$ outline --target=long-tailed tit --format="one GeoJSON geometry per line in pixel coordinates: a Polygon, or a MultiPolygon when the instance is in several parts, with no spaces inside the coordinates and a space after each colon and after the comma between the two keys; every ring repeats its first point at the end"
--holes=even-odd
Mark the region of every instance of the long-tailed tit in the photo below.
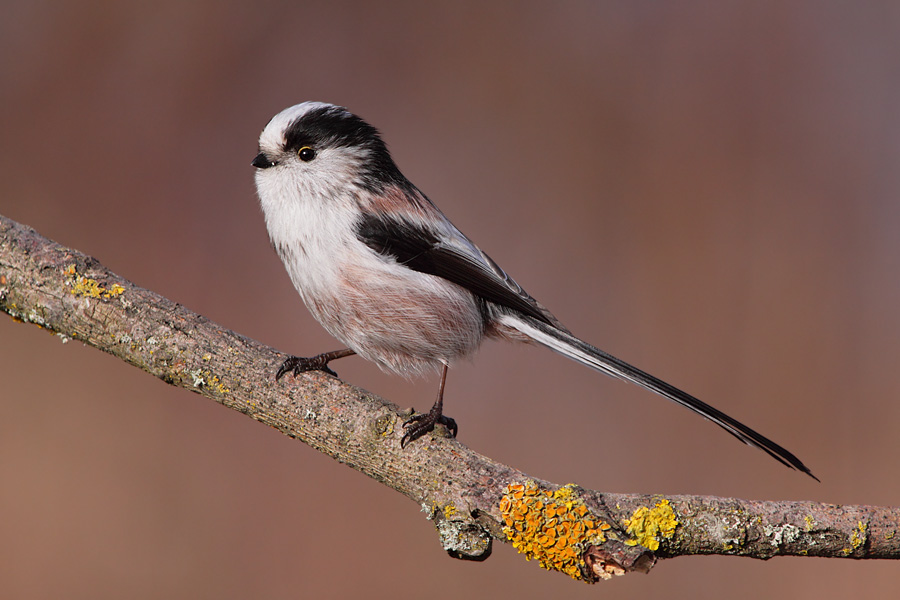
{"type": "Polygon", "coordinates": [[[259,152],[253,161],[257,189],[271,242],[308,309],[325,329],[349,348],[308,358],[290,357],[279,368],[275,377],[312,370],[329,371],[328,362],[355,353],[376,363],[383,371],[409,376],[441,368],[440,389],[432,410],[407,420],[401,446],[432,430],[438,422],[456,435],[456,423],[442,414],[443,391],[449,364],[473,354],[486,337],[537,343],[602,373],[638,384],[709,419],[745,443],[758,447],[783,464],[813,476],[807,467],[789,451],[727,415],[667,383],[578,339],[452,224],[429,199],[400,172],[376,129],[340,106],[307,101],[281,111],[268,124],[259,137],[259,152]]]}

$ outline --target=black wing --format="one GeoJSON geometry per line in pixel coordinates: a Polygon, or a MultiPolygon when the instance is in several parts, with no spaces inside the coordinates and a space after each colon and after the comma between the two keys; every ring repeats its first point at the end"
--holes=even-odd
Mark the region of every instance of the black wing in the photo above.
{"type": "Polygon", "coordinates": [[[473,245],[460,233],[454,230],[460,242],[456,244],[443,240],[442,236],[426,228],[408,221],[382,215],[367,216],[357,225],[357,235],[361,241],[380,255],[392,257],[399,263],[415,271],[440,277],[452,282],[493,303],[525,314],[549,325],[564,329],[552,315],[528,294],[487,256],[473,245]]]}

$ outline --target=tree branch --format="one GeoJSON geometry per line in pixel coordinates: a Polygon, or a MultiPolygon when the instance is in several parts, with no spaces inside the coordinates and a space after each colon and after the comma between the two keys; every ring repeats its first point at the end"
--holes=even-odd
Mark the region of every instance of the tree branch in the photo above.
{"type": "Polygon", "coordinates": [[[105,269],[97,260],[44,238],[31,229],[0,216],[0,309],[15,318],[103,350],[167,382],[202,395],[267,424],[408,496],[434,521],[443,547],[456,558],[482,560],[489,556],[493,539],[509,542],[542,565],[590,582],[631,571],[647,572],[659,558],[696,554],[727,554],[765,559],[782,555],[861,558],[900,558],[900,510],[894,508],[832,505],[807,502],[758,502],[702,496],[656,496],[605,493],[542,481],[476,453],[459,442],[434,433],[401,450],[401,424],[409,415],[393,404],[318,371],[277,384],[272,375],[285,356],[268,347],[226,329],[153,292],[141,288],[105,269]]]}

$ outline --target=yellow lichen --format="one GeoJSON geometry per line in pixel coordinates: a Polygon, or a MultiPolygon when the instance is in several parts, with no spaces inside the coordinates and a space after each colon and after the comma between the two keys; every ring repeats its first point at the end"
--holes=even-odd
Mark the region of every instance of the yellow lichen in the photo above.
{"type": "Polygon", "coordinates": [[[859,521],[857,527],[851,534],[851,544],[852,550],[855,550],[861,546],[865,542],[868,525],[861,521],[859,521]]]}
{"type": "Polygon", "coordinates": [[[63,274],[72,278],[70,292],[74,295],[85,297],[107,299],[121,295],[125,292],[125,288],[118,284],[114,284],[108,289],[100,285],[96,280],[84,277],[76,272],[76,266],[73,263],[64,269],[63,274]]]}
{"type": "Polygon", "coordinates": [[[206,370],[207,378],[208,382],[215,388],[218,393],[222,394],[226,394],[230,392],[230,389],[225,386],[220,380],[219,377],[213,374],[206,370]]]}
{"type": "Polygon", "coordinates": [[[102,289],[96,280],[86,278],[82,276],[77,276],[74,281],[70,292],[74,295],[86,297],[99,298],[101,294],[102,289]]]}
{"type": "Polygon", "coordinates": [[[452,504],[449,504],[444,507],[443,512],[445,519],[449,519],[457,513],[458,509],[452,504]]]}
{"type": "Polygon", "coordinates": [[[225,386],[215,374],[208,370],[202,369],[197,369],[187,372],[192,378],[193,385],[198,388],[210,387],[220,394],[226,394],[230,392],[230,389],[225,386]]]}
{"type": "Polygon", "coordinates": [[[623,521],[628,533],[633,538],[626,541],[626,545],[640,545],[652,551],[656,551],[659,547],[659,538],[669,538],[673,536],[676,528],[679,523],[675,517],[675,514],[667,499],[662,499],[652,509],[645,507],[640,507],[634,511],[631,519],[623,521]]]}
{"type": "Polygon", "coordinates": [[[603,532],[611,526],[595,518],[576,493],[572,484],[565,486],[554,491],[542,490],[532,480],[523,484],[512,484],[508,486],[499,506],[504,523],[503,530],[515,549],[529,560],[536,559],[543,568],[558,570],[576,579],[582,579],[581,568],[583,564],[582,555],[589,544],[599,544],[607,540],[603,532]]]}
{"type": "Polygon", "coordinates": [[[806,530],[808,532],[812,531],[815,525],[815,521],[811,516],[807,515],[804,520],[805,520],[806,530]]]}

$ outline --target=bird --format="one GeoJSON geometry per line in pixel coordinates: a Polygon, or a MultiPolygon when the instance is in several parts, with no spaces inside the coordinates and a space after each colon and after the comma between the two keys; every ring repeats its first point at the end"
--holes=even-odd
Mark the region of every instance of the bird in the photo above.
{"type": "Polygon", "coordinates": [[[344,107],[322,102],[302,102],[278,112],[261,131],[254,160],[256,189],[270,241],[301,298],[315,319],[346,348],[309,357],[289,356],[279,367],[274,378],[316,370],[336,376],[328,363],[355,354],[373,362],[384,371],[408,377],[441,371],[437,397],[429,412],[415,414],[404,423],[401,449],[442,423],[454,438],[458,432],[457,422],[443,414],[444,391],[449,365],[472,356],[487,338],[538,344],[601,373],[636,384],[683,406],[709,420],[748,445],[761,449],[780,463],[817,479],[803,462],[786,449],[733,418],[672,385],[574,336],[553,314],[526,291],[452,223],[397,167],[378,129],[344,107]]]}

